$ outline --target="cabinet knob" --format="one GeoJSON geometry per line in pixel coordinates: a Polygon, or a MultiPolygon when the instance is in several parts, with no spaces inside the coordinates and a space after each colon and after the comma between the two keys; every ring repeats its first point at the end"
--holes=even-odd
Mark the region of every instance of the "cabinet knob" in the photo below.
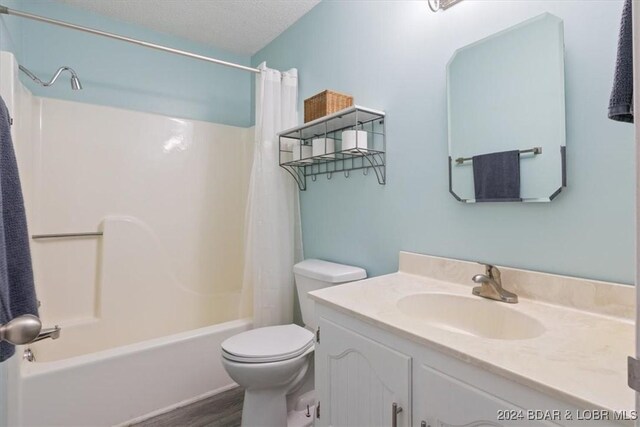
{"type": "Polygon", "coordinates": [[[403,410],[404,409],[395,402],[393,402],[392,407],[392,419],[391,426],[393,427],[397,427],[398,423],[398,414],[402,412],[403,410]]]}

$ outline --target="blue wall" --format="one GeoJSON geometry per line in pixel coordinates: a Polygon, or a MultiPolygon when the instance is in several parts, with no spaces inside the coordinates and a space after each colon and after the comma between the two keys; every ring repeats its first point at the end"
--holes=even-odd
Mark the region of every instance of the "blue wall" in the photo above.
{"type": "MultiPolygon", "coordinates": [[[[254,74],[121,42],[68,29],[6,15],[0,18],[0,49],[14,51],[20,63],[47,81],[60,65],[70,65],[79,75],[84,87],[82,92],[71,92],[67,79],[49,88],[39,87],[23,76],[22,80],[36,95],[104,105],[239,126],[249,126],[251,119],[251,82],[254,74]]],[[[20,10],[124,35],[249,66],[250,57],[231,53],[142,28],[48,0],[5,0],[1,4],[20,10]]]]}
{"type": "Polygon", "coordinates": [[[344,2],[324,1],[252,58],[253,65],[265,60],[270,67],[280,69],[299,68],[301,100],[327,88],[353,94],[358,104],[387,111],[388,185],[378,185],[373,175],[352,174],[348,179],[336,174],[330,182],[322,176],[301,195],[305,255],[364,266],[372,276],[396,271],[399,250],[481,261],[562,274],[631,283],[634,279],[634,155],[633,126],[609,121],[606,116],[613,72],[622,1],[577,2],[555,1],[465,1],[444,12],[432,14],[424,1],[404,2],[354,1],[344,2]],[[467,205],[456,202],[448,192],[446,86],[445,67],[454,50],[544,12],[550,12],[564,20],[566,52],[566,102],[568,170],[568,187],[554,202],[537,204],[489,204],[467,205]]]}
{"type": "MultiPolygon", "coordinates": [[[[299,68],[301,100],[326,88],[353,94],[359,104],[388,111],[388,185],[378,186],[373,176],[354,175],[310,182],[301,199],[306,255],[362,265],[374,276],[397,269],[397,252],[401,249],[579,276],[633,283],[634,271],[634,201],[633,126],[607,121],[606,110],[611,83],[622,1],[565,2],[561,1],[465,1],[443,13],[431,13],[424,2],[324,1],[251,59],[235,55],[44,0],[4,0],[8,6],[246,64],[266,61],[271,68],[299,68]],[[562,18],[565,22],[568,171],[568,188],[550,204],[461,205],[447,192],[445,66],[455,49],[547,11],[562,18]]],[[[251,124],[251,74],[14,17],[1,17],[0,22],[0,47],[13,50],[23,64],[46,77],[61,64],[70,65],[79,72],[86,90],[74,93],[64,84],[48,89],[29,86],[41,95],[242,126],[251,124]]]]}

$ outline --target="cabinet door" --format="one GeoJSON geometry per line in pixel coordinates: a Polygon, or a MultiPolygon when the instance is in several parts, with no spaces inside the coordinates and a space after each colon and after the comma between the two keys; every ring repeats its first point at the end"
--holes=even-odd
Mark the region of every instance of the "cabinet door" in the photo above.
{"type": "MultiPolygon", "coordinates": [[[[527,411],[522,409],[446,374],[425,365],[422,365],[415,370],[413,404],[414,426],[443,427],[492,427],[515,426],[558,426],[558,424],[541,420],[528,420],[527,411]]],[[[539,418],[545,415],[550,416],[555,414],[537,414],[531,418],[539,418]]]]}
{"type": "Polygon", "coordinates": [[[316,344],[315,357],[316,389],[320,406],[319,416],[314,426],[375,427],[392,425],[392,408],[394,403],[403,409],[397,415],[397,426],[409,427],[411,421],[410,400],[411,376],[411,358],[371,339],[337,325],[323,318],[319,318],[320,342],[316,344]]]}

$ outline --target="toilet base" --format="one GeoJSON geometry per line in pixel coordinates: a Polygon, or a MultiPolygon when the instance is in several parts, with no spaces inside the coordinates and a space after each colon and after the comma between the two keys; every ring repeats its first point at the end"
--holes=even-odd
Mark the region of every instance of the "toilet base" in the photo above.
{"type": "Polygon", "coordinates": [[[315,416],[315,402],[311,401],[307,411],[306,403],[295,408],[287,412],[287,397],[284,390],[280,393],[276,393],[272,390],[263,390],[245,391],[244,403],[242,415],[242,426],[251,427],[257,426],[268,427],[312,427],[315,416]]]}
{"type": "Polygon", "coordinates": [[[286,387],[281,390],[266,389],[256,390],[245,390],[244,401],[242,415],[242,427],[253,427],[257,426],[274,427],[287,426],[287,412],[286,387]]]}
{"type": "Polygon", "coordinates": [[[313,371],[309,371],[309,362],[299,373],[297,378],[287,385],[278,388],[258,389],[245,389],[244,401],[242,415],[242,427],[280,427],[284,426],[291,427],[305,427],[313,425],[313,413],[310,406],[310,417],[306,417],[306,405],[315,403],[313,392],[302,395],[295,399],[302,405],[296,405],[290,412],[288,407],[292,402],[290,393],[305,389],[304,385],[313,381],[313,371]],[[311,425],[306,421],[311,419],[311,425]]]}

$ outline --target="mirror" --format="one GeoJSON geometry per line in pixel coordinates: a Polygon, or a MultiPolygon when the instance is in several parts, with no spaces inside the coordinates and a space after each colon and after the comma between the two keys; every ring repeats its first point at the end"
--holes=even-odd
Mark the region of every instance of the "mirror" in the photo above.
{"type": "Polygon", "coordinates": [[[456,51],[447,66],[449,153],[449,190],[456,199],[463,202],[498,201],[549,202],[566,186],[565,141],[564,46],[562,20],[550,14],[543,14],[456,51]]]}

